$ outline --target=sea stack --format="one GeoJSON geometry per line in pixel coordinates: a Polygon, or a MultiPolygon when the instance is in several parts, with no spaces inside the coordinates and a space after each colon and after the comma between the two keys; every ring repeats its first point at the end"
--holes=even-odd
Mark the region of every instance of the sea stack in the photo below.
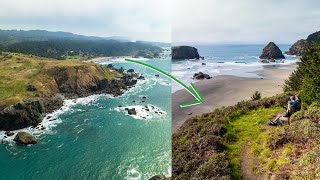
{"type": "Polygon", "coordinates": [[[173,46],[172,49],[172,60],[176,60],[189,59],[199,59],[200,57],[200,56],[197,49],[195,47],[187,46],[173,46]]]}
{"type": "Polygon", "coordinates": [[[273,42],[269,42],[269,44],[264,48],[262,53],[260,57],[258,58],[263,59],[283,59],[285,58],[278,46],[273,42]]]}
{"type": "Polygon", "coordinates": [[[303,55],[306,49],[307,45],[307,40],[303,39],[301,39],[299,40],[290,47],[289,51],[288,51],[285,53],[289,55],[293,55],[302,56],[303,55]]]}

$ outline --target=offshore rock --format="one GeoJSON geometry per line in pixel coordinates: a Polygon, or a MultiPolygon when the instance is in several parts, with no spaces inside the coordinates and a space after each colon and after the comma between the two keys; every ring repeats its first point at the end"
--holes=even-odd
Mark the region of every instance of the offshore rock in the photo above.
{"type": "Polygon", "coordinates": [[[187,46],[173,46],[172,49],[172,60],[176,60],[189,59],[199,59],[200,57],[200,56],[197,49],[195,47],[187,46]]]}
{"type": "Polygon", "coordinates": [[[285,58],[283,54],[282,53],[282,52],[276,44],[272,42],[270,42],[263,50],[263,51],[260,57],[258,58],[263,59],[283,59],[285,58]]]}

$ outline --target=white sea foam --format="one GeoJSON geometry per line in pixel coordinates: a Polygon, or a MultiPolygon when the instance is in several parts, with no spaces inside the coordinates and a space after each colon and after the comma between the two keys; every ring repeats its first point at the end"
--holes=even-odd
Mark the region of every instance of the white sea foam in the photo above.
{"type": "MultiPolygon", "coordinates": [[[[254,72],[262,69],[266,65],[279,65],[279,66],[292,64],[297,62],[299,60],[295,56],[285,55],[286,59],[282,60],[277,60],[276,62],[264,63],[258,61],[259,57],[254,56],[234,57],[240,62],[236,62],[230,59],[230,61],[224,59],[219,62],[217,62],[218,57],[213,59],[208,60],[208,59],[202,61],[196,60],[186,60],[182,62],[173,62],[172,67],[172,75],[182,80],[182,82],[186,84],[198,82],[200,80],[191,79],[195,73],[202,72],[208,74],[213,77],[223,75],[232,75],[242,77],[256,78],[255,77],[259,78],[260,76],[254,72]],[[258,59],[254,62],[245,62],[246,59],[258,59]],[[206,65],[202,65],[203,62],[206,65]]],[[[173,82],[172,91],[173,92],[183,88],[178,83],[173,82]]]]}
{"type": "Polygon", "coordinates": [[[165,114],[166,116],[166,112],[165,112],[158,107],[150,104],[144,106],[142,105],[130,106],[122,107],[118,107],[114,108],[115,111],[122,112],[126,114],[126,115],[130,115],[128,113],[128,109],[130,109],[134,108],[136,112],[136,114],[135,115],[131,115],[134,119],[147,120],[154,118],[162,118],[165,114]]]}
{"type": "Polygon", "coordinates": [[[128,169],[127,172],[126,179],[133,180],[140,180],[141,178],[141,171],[140,173],[138,169],[133,167],[133,168],[128,169]]]}

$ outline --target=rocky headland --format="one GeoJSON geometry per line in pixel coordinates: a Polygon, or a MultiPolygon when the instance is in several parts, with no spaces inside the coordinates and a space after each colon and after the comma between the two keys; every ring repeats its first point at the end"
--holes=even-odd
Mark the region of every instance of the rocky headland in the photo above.
{"type": "Polygon", "coordinates": [[[292,55],[302,56],[305,52],[308,46],[312,44],[319,44],[320,42],[320,31],[313,33],[308,36],[307,39],[301,39],[299,40],[290,47],[289,51],[285,52],[287,53],[285,54],[292,55]]]}
{"type": "Polygon", "coordinates": [[[307,46],[307,41],[305,39],[301,39],[299,40],[290,47],[289,51],[288,51],[285,53],[289,55],[293,55],[302,56],[303,55],[307,46]]]}
{"type": "Polygon", "coordinates": [[[202,58],[199,54],[197,49],[195,47],[187,46],[173,46],[172,49],[172,60],[176,60],[191,59],[198,59],[202,58]]]}
{"type": "Polygon", "coordinates": [[[135,85],[141,76],[133,71],[125,72],[123,68],[117,69],[113,67],[109,67],[98,65],[93,63],[62,61],[12,53],[3,53],[0,56],[0,75],[1,79],[0,88],[1,92],[0,99],[0,130],[9,131],[20,129],[32,126],[36,126],[41,122],[45,115],[54,111],[62,107],[64,99],[83,97],[95,94],[107,93],[116,96],[120,95],[131,86],[135,85]]]}

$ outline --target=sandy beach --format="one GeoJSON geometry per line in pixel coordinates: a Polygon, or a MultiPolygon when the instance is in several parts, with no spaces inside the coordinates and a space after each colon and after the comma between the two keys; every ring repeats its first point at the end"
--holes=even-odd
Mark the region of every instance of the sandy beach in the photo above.
{"type": "Polygon", "coordinates": [[[130,56],[108,56],[104,57],[97,57],[86,60],[83,62],[93,62],[97,63],[101,61],[113,59],[120,58],[124,58],[122,59],[127,58],[133,58],[130,56]]]}
{"type": "Polygon", "coordinates": [[[284,82],[288,77],[290,73],[296,69],[297,65],[265,65],[263,69],[252,73],[255,73],[263,77],[261,78],[247,78],[232,76],[218,76],[208,80],[202,80],[199,82],[195,83],[195,85],[203,96],[205,101],[200,105],[198,105],[182,108],[178,105],[185,103],[195,101],[194,97],[185,90],[184,89],[176,91],[172,95],[172,133],[174,133],[183,123],[186,119],[194,116],[213,111],[214,109],[219,107],[233,105],[242,100],[249,100],[255,91],[260,91],[263,97],[269,97],[283,92],[282,87],[284,82]]]}

